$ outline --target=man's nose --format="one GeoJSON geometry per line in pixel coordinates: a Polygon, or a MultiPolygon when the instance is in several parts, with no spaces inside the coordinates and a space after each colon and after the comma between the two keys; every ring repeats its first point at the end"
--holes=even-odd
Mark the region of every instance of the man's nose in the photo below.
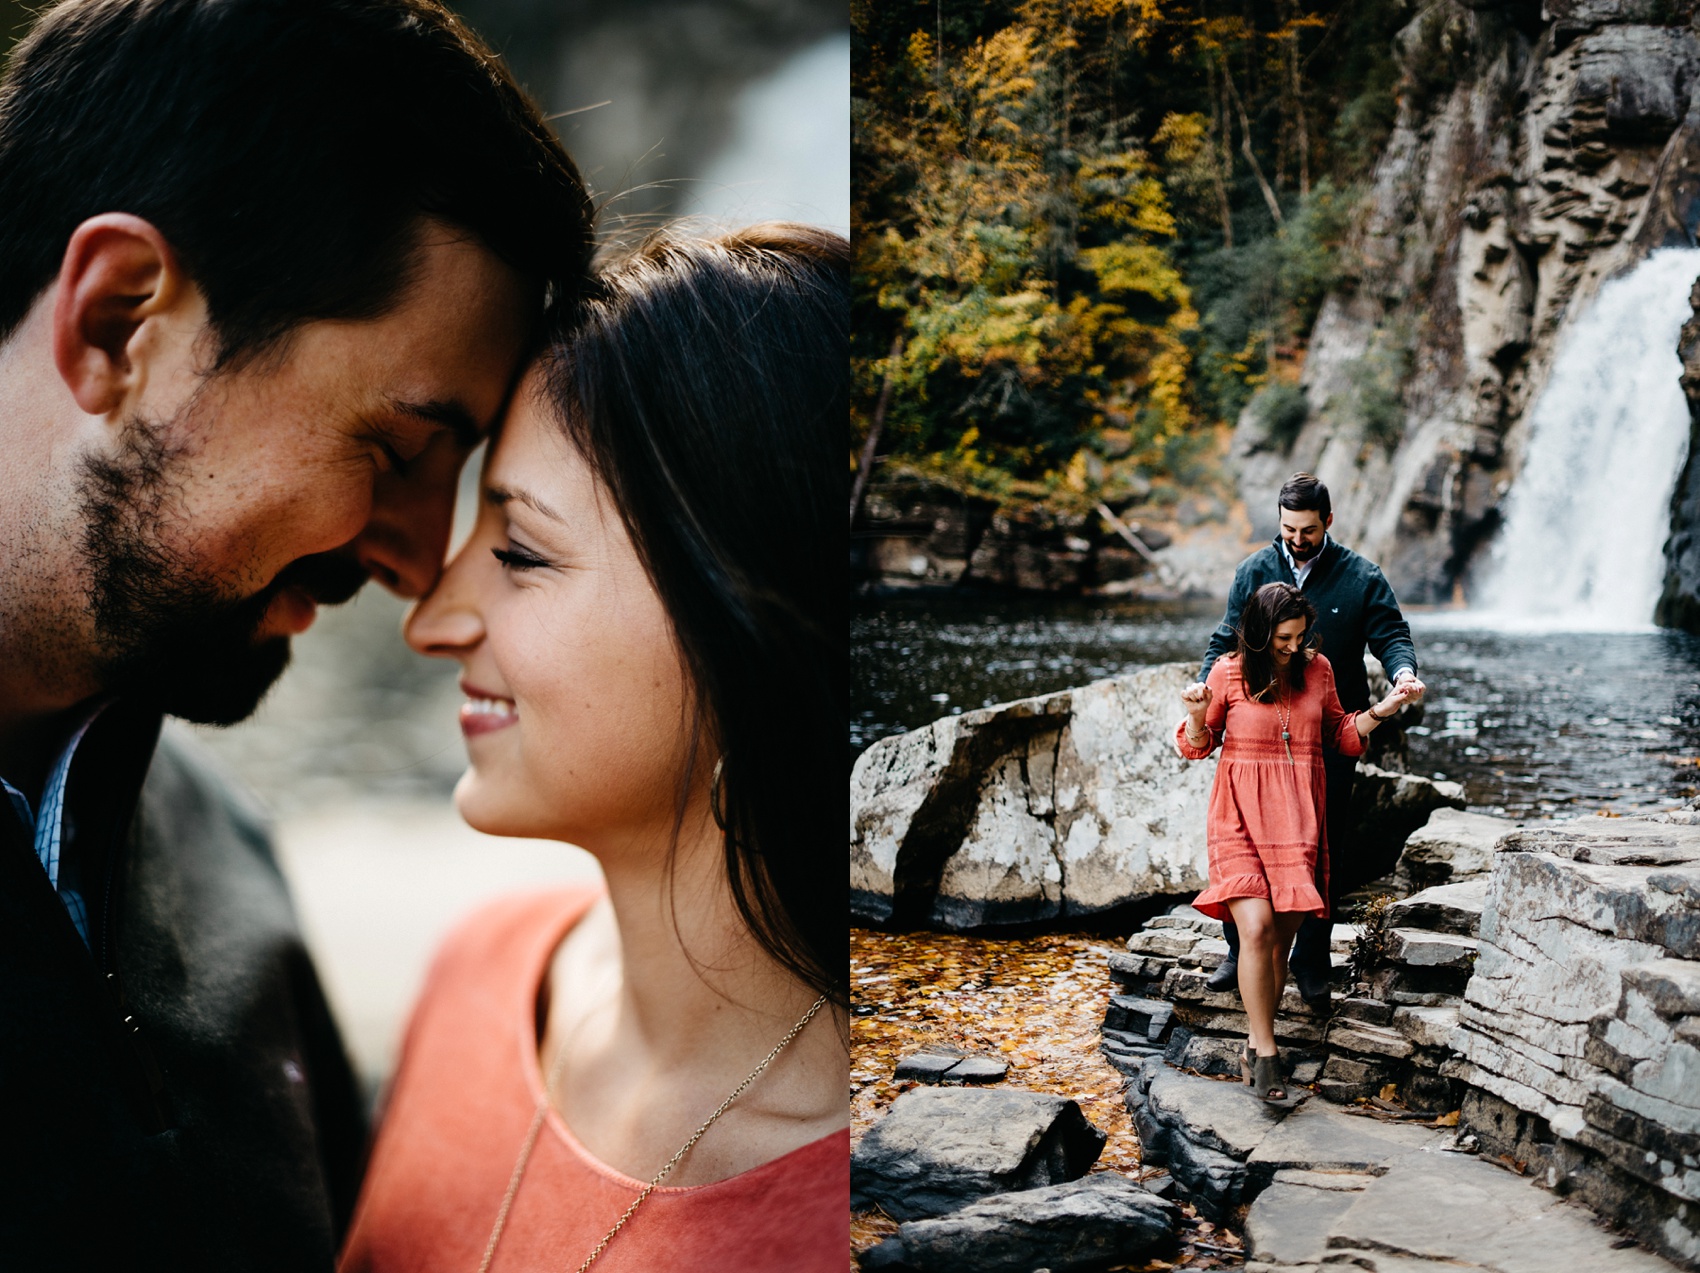
{"type": "Polygon", "coordinates": [[[358,560],[377,582],[402,598],[415,599],[428,593],[441,574],[450,535],[458,477],[465,454],[444,438],[411,462],[406,474],[383,473],[375,481],[371,516],[352,546],[358,560]]]}

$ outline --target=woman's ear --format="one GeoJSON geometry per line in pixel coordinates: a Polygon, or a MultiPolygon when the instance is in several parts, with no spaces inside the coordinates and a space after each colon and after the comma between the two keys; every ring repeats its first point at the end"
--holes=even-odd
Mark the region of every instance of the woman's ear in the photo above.
{"type": "Polygon", "coordinates": [[[149,320],[167,316],[193,291],[163,235],[150,222],[125,213],[105,213],[82,222],[71,235],[60,267],[52,316],[52,343],[55,366],[81,410],[90,415],[108,415],[146,385],[151,344],[137,338],[149,320]]]}

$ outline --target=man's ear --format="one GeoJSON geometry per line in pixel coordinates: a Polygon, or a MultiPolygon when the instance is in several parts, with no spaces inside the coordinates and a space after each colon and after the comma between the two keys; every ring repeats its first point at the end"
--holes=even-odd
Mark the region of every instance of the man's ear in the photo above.
{"type": "Polygon", "coordinates": [[[1333,516],[1331,512],[1324,518],[1324,527],[1325,531],[1331,528],[1333,520],[1333,516]]]}
{"type": "Polygon", "coordinates": [[[182,299],[188,284],[166,239],[151,223],[130,214],[106,213],[85,220],[73,232],[62,260],[52,318],[53,355],[57,369],[81,409],[89,415],[105,415],[118,408],[145,380],[146,368],[138,365],[133,340],[145,321],[164,314],[182,299]]]}

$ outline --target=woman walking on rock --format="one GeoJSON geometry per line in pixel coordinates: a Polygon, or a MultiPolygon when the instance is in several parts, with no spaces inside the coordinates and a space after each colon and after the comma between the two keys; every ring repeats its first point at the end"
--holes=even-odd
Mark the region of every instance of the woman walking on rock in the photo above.
{"type": "Polygon", "coordinates": [[[1193,903],[1200,912],[1220,920],[1232,919],[1240,931],[1239,987],[1249,1021],[1249,1037],[1240,1062],[1245,1079],[1265,1100],[1286,1100],[1274,1034],[1274,1012],[1287,977],[1287,954],[1298,927],[1309,914],[1327,918],[1324,744],[1352,757],[1362,754],[1367,736],[1412,696],[1408,686],[1396,689],[1369,710],[1348,714],[1341,708],[1330,661],[1307,643],[1317,614],[1299,589],[1283,582],[1261,586],[1244,608],[1235,654],[1217,660],[1205,685],[1189,687],[1182,695],[1188,714],[1177,728],[1176,745],[1183,758],[1204,759],[1221,745],[1222,753],[1210,798],[1207,829],[1209,886],[1193,903]]]}

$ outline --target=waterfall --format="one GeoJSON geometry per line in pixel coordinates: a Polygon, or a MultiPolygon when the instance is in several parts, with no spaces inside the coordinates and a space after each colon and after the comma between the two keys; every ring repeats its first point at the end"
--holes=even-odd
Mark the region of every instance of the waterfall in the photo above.
{"type": "Polygon", "coordinates": [[[1650,625],[1664,575],[1663,547],[1669,535],[1671,495],[1686,452],[1690,424],[1676,348],[1681,327],[1691,314],[1688,295],[1700,268],[1700,247],[1655,251],[1630,274],[1605,282],[1591,308],[1580,317],[1560,347],[1550,379],[1534,406],[1525,463],[1507,498],[1506,518],[1475,601],[1484,623],[1596,630],[1644,628],[1650,625]]]}

